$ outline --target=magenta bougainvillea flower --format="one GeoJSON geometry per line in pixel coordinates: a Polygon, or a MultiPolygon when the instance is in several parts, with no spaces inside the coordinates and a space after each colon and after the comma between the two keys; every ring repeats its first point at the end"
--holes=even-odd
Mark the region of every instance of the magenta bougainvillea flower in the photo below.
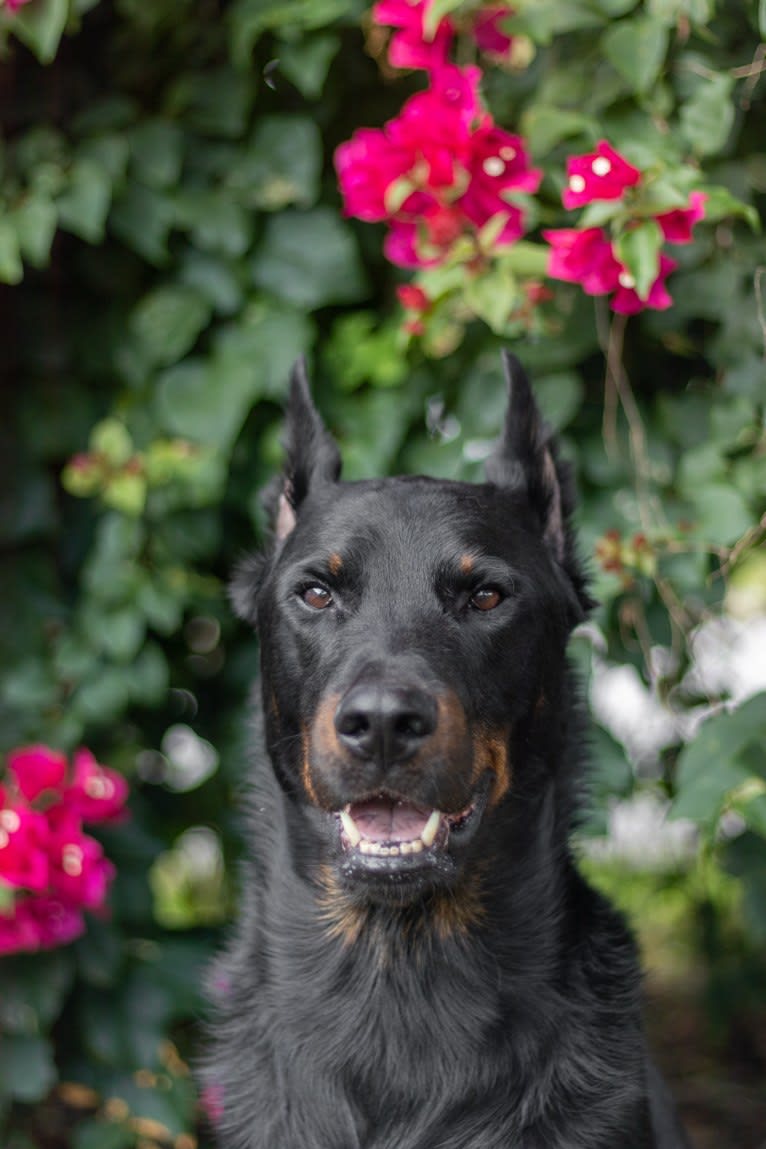
{"type": "Polygon", "coordinates": [[[397,68],[431,70],[446,65],[454,32],[452,22],[446,18],[438,19],[433,35],[429,37],[426,27],[426,19],[433,0],[380,0],[373,8],[372,17],[376,23],[396,29],[391,38],[388,50],[388,58],[391,65],[397,68]]]}
{"type": "Polygon", "coordinates": [[[606,141],[598,142],[595,152],[569,158],[567,162],[568,184],[561,196],[564,207],[570,210],[586,205],[596,200],[612,200],[621,198],[626,189],[637,184],[641,177],[640,169],[635,168],[606,141]]]}
{"type": "Polygon", "coordinates": [[[67,771],[67,760],[65,755],[46,746],[39,744],[12,751],[8,756],[8,767],[15,780],[19,790],[27,801],[32,802],[42,793],[47,790],[55,791],[63,784],[67,771]]]}
{"type": "Polygon", "coordinates": [[[8,756],[7,779],[0,788],[0,881],[5,888],[0,917],[0,953],[25,952],[66,944],[85,931],[84,911],[102,911],[115,868],[104,854],[102,845],[84,830],[84,823],[103,823],[123,817],[129,787],[122,776],[97,762],[93,754],[83,747],[76,752],[71,770],[64,754],[45,746],[33,745],[13,750],[8,756]]]}
{"type": "Polygon", "coordinates": [[[29,0],[2,0],[2,1],[7,9],[12,12],[16,12],[20,8],[29,2],[29,0]]]}
{"type": "Polygon", "coordinates": [[[491,5],[478,11],[473,22],[472,33],[479,51],[495,57],[506,57],[512,48],[513,38],[502,30],[502,20],[512,15],[513,9],[503,5],[491,5]]]}
{"type": "Polygon", "coordinates": [[[705,210],[706,194],[701,192],[692,192],[689,198],[689,207],[682,209],[675,209],[657,216],[656,219],[661,228],[666,241],[675,244],[687,244],[693,241],[692,231],[694,224],[704,218],[705,210]]]}
{"type": "Polygon", "coordinates": [[[563,229],[542,231],[543,237],[551,246],[548,267],[549,277],[579,284],[586,293],[592,295],[608,294],[618,287],[621,265],[614,256],[611,243],[605,231],[601,228],[563,229]]]}
{"type": "Polygon", "coordinates": [[[629,272],[625,269],[621,271],[617,290],[611,302],[611,310],[626,315],[635,314],[645,309],[664,310],[672,306],[673,301],[667,290],[665,282],[669,274],[678,266],[676,261],[661,253],[659,274],[652,284],[645,299],[641,298],[635,290],[635,283],[629,272]]]}
{"type": "Polygon", "coordinates": [[[41,891],[47,888],[49,876],[47,849],[49,833],[46,819],[39,813],[31,809],[21,797],[15,797],[3,788],[0,788],[0,880],[13,887],[22,887],[34,891],[41,891]]]}

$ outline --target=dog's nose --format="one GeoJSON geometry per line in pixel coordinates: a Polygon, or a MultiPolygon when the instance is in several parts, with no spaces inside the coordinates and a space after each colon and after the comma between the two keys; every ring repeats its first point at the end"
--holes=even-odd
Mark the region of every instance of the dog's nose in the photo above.
{"type": "Polygon", "coordinates": [[[357,757],[387,765],[409,759],[437,727],[437,704],[429,694],[417,688],[401,687],[375,683],[363,683],[351,688],[342,700],[336,712],[334,722],[340,743],[357,757]]]}

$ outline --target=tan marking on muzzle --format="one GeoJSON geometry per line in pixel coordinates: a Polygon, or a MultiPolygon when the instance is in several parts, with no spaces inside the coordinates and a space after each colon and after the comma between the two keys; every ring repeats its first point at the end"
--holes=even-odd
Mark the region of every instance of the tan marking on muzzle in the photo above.
{"type": "Polygon", "coordinates": [[[482,873],[476,868],[455,890],[448,893],[441,891],[434,897],[433,926],[437,936],[442,942],[454,937],[467,937],[481,922],[485,915],[485,909],[482,898],[482,873]]]}
{"type": "Polygon", "coordinates": [[[309,726],[304,728],[302,736],[303,754],[302,780],[309,799],[317,806],[322,806],[316,787],[312,778],[312,767],[315,762],[325,760],[336,760],[343,752],[337,736],[334,719],[341,697],[340,693],[333,693],[322,700],[309,726]]]}
{"type": "Polygon", "coordinates": [[[507,735],[499,731],[490,732],[485,730],[474,732],[474,779],[477,783],[484,772],[489,771],[495,776],[490,799],[490,806],[496,806],[510,789],[512,774],[508,753],[507,735]]]}
{"type": "Polygon", "coordinates": [[[335,874],[330,866],[325,864],[320,866],[317,872],[319,919],[324,930],[329,937],[339,940],[347,948],[355,944],[358,940],[367,922],[368,912],[365,908],[354,902],[346,891],[342,889],[335,874]]]}
{"type": "Polygon", "coordinates": [[[318,805],[317,795],[313,783],[311,775],[311,738],[308,730],[304,727],[301,734],[302,750],[302,761],[301,778],[304,789],[309,799],[314,805],[318,805]]]}

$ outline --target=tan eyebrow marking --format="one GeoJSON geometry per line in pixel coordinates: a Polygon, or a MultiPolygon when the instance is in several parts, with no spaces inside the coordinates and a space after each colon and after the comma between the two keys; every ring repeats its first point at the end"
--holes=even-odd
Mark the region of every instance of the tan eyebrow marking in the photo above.
{"type": "Polygon", "coordinates": [[[461,572],[465,575],[470,575],[474,568],[475,559],[473,555],[467,553],[461,556],[459,564],[461,572]]]}
{"type": "Polygon", "coordinates": [[[343,561],[341,555],[336,552],[330,555],[328,562],[328,566],[330,571],[333,575],[337,575],[340,571],[343,565],[343,561]]]}

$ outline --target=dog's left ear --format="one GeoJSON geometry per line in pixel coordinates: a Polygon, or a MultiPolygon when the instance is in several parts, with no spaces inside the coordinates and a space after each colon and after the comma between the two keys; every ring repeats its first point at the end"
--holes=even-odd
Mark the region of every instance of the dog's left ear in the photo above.
{"type": "Polygon", "coordinates": [[[285,441],[287,460],[282,488],[279,496],[276,517],[276,536],[279,541],[286,538],[295,527],[297,510],[312,487],[337,481],[341,470],[341,460],[338,448],[324,424],[312,400],[305,358],[301,357],[294,366],[291,374],[289,397],[286,410],[285,441]]]}
{"type": "Polygon", "coordinates": [[[486,465],[487,480],[501,488],[522,495],[539,519],[543,540],[567,578],[568,587],[575,593],[570,597],[572,626],[582,621],[595,604],[587,589],[587,580],[577,556],[574,536],[570,526],[570,518],[575,506],[574,485],[570,466],[559,458],[555,438],[543,419],[534,398],[530,383],[519,361],[509,352],[503,351],[503,365],[509,393],[509,400],[503,432],[486,465]]]}

